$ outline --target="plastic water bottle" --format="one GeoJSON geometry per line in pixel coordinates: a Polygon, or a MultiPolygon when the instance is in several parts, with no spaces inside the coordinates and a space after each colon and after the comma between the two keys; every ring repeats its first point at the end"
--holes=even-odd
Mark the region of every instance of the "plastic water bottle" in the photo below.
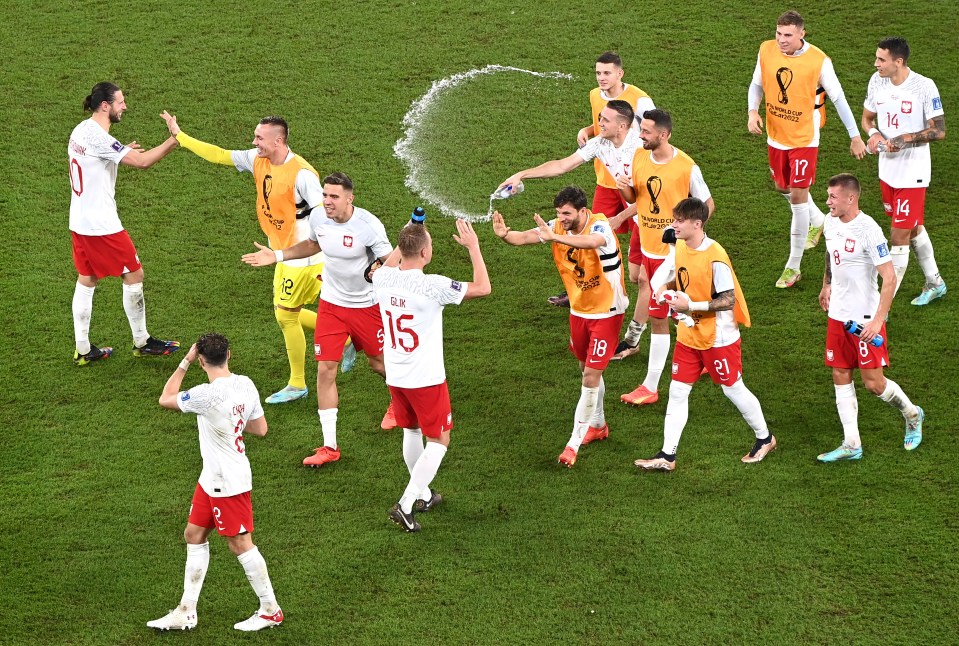
{"type": "MultiPolygon", "coordinates": [[[[858,337],[860,336],[864,328],[862,324],[853,320],[849,320],[843,324],[845,331],[858,337]]],[[[884,340],[882,336],[878,334],[868,342],[875,347],[879,347],[883,344],[884,340]]]]}
{"type": "Polygon", "coordinates": [[[515,185],[510,184],[496,191],[492,195],[492,199],[506,199],[524,192],[524,186],[522,180],[515,185]]]}
{"type": "Polygon", "coordinates": [[[413,209],[411,216],[411,223],[421,225],[425,224],[426,214],[425,210],[422,206],[418,206],[413,209]]]}

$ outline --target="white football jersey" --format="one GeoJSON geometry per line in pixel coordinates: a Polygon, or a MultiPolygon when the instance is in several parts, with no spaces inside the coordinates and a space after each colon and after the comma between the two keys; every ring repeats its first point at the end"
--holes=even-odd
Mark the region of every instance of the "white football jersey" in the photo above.
{"type": "Polygon", "coordinates": [[[443,383],[446,378],[444,362],[442,313],[445,305],[462,303],[468,285],[440,275],[425,274],[419,269],[400,270],[394,267],[382,267],[373,274],[373,284],[379,301],[384,330],[384,357],[387,384],[395,387],[420,388],[443,383]]]}
{"type": "MultiPolygon", "coordinates": [[[[322,185],[316,175],[304,168],[297,173],[294,188],[295,201],[297,205],[304,204],[311,209],[323,209],[322,185]]],[[[230,151],[233,164],[239,172],[253,173],[257,149],[237,150],[230,151]]],[[[300,267],[311,266],[325,261],[322,252],[306,258],[286,260],[282,263],[291,267],[300,267]]],[[[297,218],[295,244],[309,238],[309,224],[308,217],[297,218]]],[[[295,155],[291,149],[284,163],[295,155]]]]}
{"type": "Polygon", "coordinates": [[[78,124],[71,134],[68,145],[70,180],[72,190],[69,223],[69,229],[78,234],[90,236],[102,236],[117,233],[123,230],[118,214],[115,199],[115,187],[118,163],[132,150],[114,138],[91,118],[78,124]]]}
{"type": "MultiPolygon", "coordinates": [[[[944,114],[941,98],[936,84],[930,79],[911,71],[904,82],[896,87],[889,78],[881,78],[877,71],[870,79],[864,107],[869,111],[877,114],[876,120],[878,128],[886,140],[900,135],[918,132],[927,128],[930,119],[944,114]]],[[[927,187],[931,179],[931,158],[928,141],[917,146],[908,147],[894,153],[881,152],[879,160],[879,178],[893,188],[927,187]]]]}
{"type": "Polygon", "coordinates": [[[217,378],[211,383],[201,384],[178,394],[177,402],[181,411],[197,414],[200,448],[203,465],[199,483],[210,497],[227,497],[252,490],[252,475],[242,435],[243,428],[248,421],[258,419],[264,415],[257,389],[247,376],[232,374],[230,376],[217,378]]]}
{"type": "MultiPolygon", "coordinates": [[[[599,158],[614,179],[618,176],[631,176],[631,166],[636,150],[642,147],[642,142],[636,130],[630,129],[621,146],[617,149],[610,140],[599,136],[593,137],[581,148],[576,151],[584,161],[589,161],[595,158],[599,158]]],[[[612,218],[617,213],[607,213],[607,217],[612,218]]]]}
{"type": "Polygon", "coordinates": [[[320,298],[332,304],[352,308],[370,307],[377,302],[373,287],[364,277],[366,269],[374,259],[390,255],[392,248],[383,225],[376,216],[364,209],[354,206],[353,214],[346,223],[338,223],[327,216],[323,208],[314,209],[309,218],[310,231],[309,238],[318,242],[326,260],[322,275],[323,283],[320,298]]]}
{"type": "Polygon", "coordinates": [[[878,266],[891,261],[890,251],[882,230],[874,219],[860,211],[855,218],[846,224],[837,217],[827,215],[823,232],[832,273],[831,292],[828,314],[829,318],[842,322],[854,320],[863,324],[873,319],[878,308],[880,295],[878,284],[878,266]]]}

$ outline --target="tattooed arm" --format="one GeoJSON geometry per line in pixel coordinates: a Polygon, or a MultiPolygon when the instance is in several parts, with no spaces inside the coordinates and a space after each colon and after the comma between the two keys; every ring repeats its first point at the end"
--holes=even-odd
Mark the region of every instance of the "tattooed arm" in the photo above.
{"type": "Polygon", "coordinates": [[[735,304],[735,290],[726,290],[715,294],[708,304],[708,311],[723,311],[732,310],[735,304]]]}
{"type": "Polygon", "coordinates": [[[929,126],[920,132],[903,134],[888,140],[887,144],[889,152],[896,152],[904,148],[914,146],[933,141],[944,139],[945,135],[944,114],[928,120],[929,126]]]}

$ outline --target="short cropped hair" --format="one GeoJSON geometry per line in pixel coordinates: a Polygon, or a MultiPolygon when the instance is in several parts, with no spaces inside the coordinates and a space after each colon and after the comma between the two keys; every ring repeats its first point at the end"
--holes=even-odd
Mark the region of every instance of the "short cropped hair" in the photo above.
{"type": "Polygon", "coordinates": [[[888,50],[893,60],[901,58],[904,63],[907,62],[910,54],[910,48],[905,38],[899,37],[889,37],[882,40],[878,43],[878,49],[888,50]]]}
{"type": "Polygon", "coordinates": [[[400,231],[397,242],[398,247],[402,256],[409,258],[414,257],[428,245],[429,241],[429,235],[425,225],[417,224],[409,224],[400,231]]]}
{"type": "Polygon", "coordinates": [[[780,15],[777,20],[777,26],[786,26],[788,25],[795,26],[799,29],[804,29],[804,19],[797,11],[789,10],[780,15]]]}
{"type": "Polygon", "coordinates": [[[260,125],[271,125],[279,127],[281,129],[284,140],[288,139],[288,133],[289,129],[286,120],[281,117],[272,115],[262,118],[259,122],[260,125]]]}
{"type": "Polygon", "coordinates": [[[653,121],[657,128],[668,132],[672,132],[673,126],[671,116],[667,111],[660,109],[654,109],[652,110],[648,110],[643,113],[642,118],[644,119],[653,121]]]}
{"type": "Polygon", "coordinates": [[[839,187],[845,190],[853,192],[859,195],[861,192],[861,185],[857,178],[851,174],[843,173],[831,177],[828,183],[828,187],[839,187]]]}
{"type": "Polygon", "coordinates": [[[202,356],[206,364],[216,367],[221,367],[225,365],[227,361],[229,352],[229,342],[227,338],[221,334],[217,333],[207,333],[199,337],[197,344],[197,353],[202,356]]]}
{"type": "Polygon", "coordinates": [[[614,99],[607,103],[606,107],[617,113],[627,124],[631,124],[635,116],[633,108],[628,102],[618,99],[614,99]]]}
{"type": "Polygon", "coordinates": [[[335,172],[323,178],[322,183],[324,186],[328,184],[340,186],[349,191],[353,191],[353,183],[351,179],[347,174],[340,172],[335,172]]]}
{"type": "Polygon", "coordinates": [[[605,64],[612,64],[621,69],[623,66],[621,57],[616,52],[608,51],[602,54],[597,58],[596,63],[605,64]]]}
{"type": "Polygon", "coordinates": [[[674,218],[681,221],[690,220],[699,220],[705,224],[709,217],[709,210],[707,205],[701,200],[695,197],[691,197],[682,200],[674,207],[673,212],[674,218]]]}
{"type": "Polygon", "coordinates": [[[102,102],[105,101],[111,105],[114,101],[116,92],[120,90],[118,86],[111,82],[98,82],[92,89],[90,94],[83,100],[83,110],[92,112],[97,110],[102,102]]]}
{"type": "Polygon", "coordinates": [[[587,197],[584,191],[580,188],[576,186],[568,186],[559,191],[554,200],[554,207],[559,208],[567,204],[572,205],[577,211],[587,207],[587,197]]]}

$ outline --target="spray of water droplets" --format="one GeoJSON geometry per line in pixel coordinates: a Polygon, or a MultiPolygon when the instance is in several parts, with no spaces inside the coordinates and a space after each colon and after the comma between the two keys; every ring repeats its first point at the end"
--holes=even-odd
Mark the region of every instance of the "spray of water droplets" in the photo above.
{"type": "Polygon", "coordinates": [[[526,74],[545,79],[555,79],[572,80],[572,75],[560,72],[538,72],[509,66],[489,65],[482,68],[476,68],[433,82],[429,91],[413,103],[403,119],[404,135],[394,146],[394,155],[404,163],[408,170],[405,185],[422,198],[437,206],[444,215],[474,222],[489,220],[492,209],[492,199],[490,203],[490,210],[487,214],[466,212],[451,204],[449,199],[440,194],[426,171],[426,165],[417,153],[417,144],[423,135],[432,110],[443,93],[477,77],[503,72],[510,72],[526,74]]]}

